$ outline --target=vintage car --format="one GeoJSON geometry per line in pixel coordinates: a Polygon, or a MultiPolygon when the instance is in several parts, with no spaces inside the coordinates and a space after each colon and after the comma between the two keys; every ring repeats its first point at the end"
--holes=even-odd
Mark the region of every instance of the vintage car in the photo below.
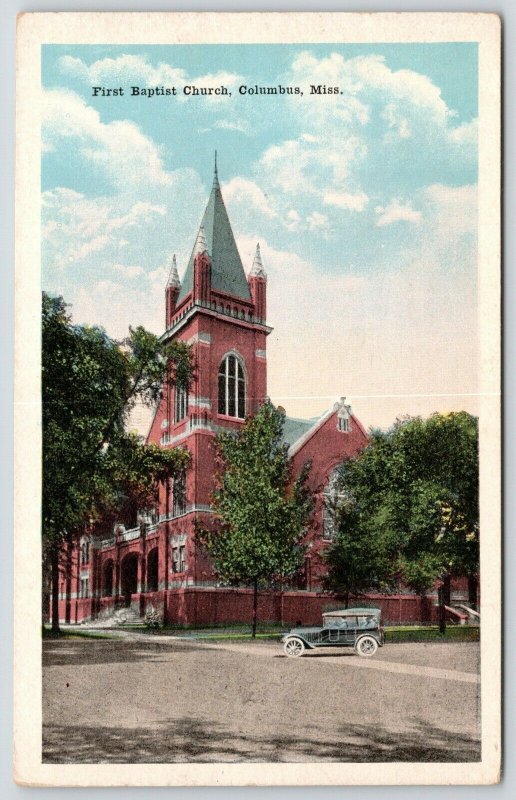
{"type": "Polygon", "coordinates": [[[384,645],[384,633],[381,623],[381,609],[375,608],[350,608],[323,613],[323,625],[319,627],[300,627],[292,629],[282,637],[283,647],[285,654],[290,657],[297,657],[302,655],[307,648],[312,649],[320,647],[353,647],[356,653],[363,657],[373,656],[377,651],[378,647],[384,645]]]}

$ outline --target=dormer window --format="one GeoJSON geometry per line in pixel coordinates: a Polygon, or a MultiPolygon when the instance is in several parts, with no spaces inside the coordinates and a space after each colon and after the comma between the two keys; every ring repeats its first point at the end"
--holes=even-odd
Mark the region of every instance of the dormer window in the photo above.
{"type": "Polygon", "coordinates": [[[219,369],[218,378],[218,414],[241,419],[245,419],[245,397],[246,393],[245,376],[243,366],[237,356],[233,354],[229,354],[222,361],[219,369]]]}
{"type": "Polygon", "coordinates": [[[349,433],[351,429],[350,420],[350,415],[348,410],[345,405],[338,413],[338,422],[337,426],[339,432],[349,433]]]}

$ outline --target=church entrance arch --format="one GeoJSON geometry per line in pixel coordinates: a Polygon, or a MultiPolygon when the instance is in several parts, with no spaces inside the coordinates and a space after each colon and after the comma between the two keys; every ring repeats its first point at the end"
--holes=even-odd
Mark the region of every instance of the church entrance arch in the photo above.
{"type": "Polygon", "coordinates": [[[113,581],[114,569],[113,562],[110,558],[105,564],[103,568],[102,587],[102,596],[112,596],[113,592],[113,581]]]}
{"type": "Polygon", "coordinates": [[[125,605],[129,607],[131,600],[131,595],[136,593],[138,588],[138,553],[129,553],[121,560],[121,593],[124,597],[125,605]]]}
{"type": "Polygon", "coordinates": [[[147,591],[158,591],[158,572],[159,560],[158,547],[154,547],[148,554],[147,563],[147,591]]]}

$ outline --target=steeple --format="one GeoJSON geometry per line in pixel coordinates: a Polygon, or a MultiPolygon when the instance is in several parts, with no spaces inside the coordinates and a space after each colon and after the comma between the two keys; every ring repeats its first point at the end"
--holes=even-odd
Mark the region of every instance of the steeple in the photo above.
{"type": "Polygon", "coordinates": [[[177,269],[176,255],[174,254],[171,261],[171,266],[169,276],[167,283],[167,287],[180,287],[180,281],[177,269]]]}
{"type": "Polygon", "coordinates": [[[180,281],[177,268],[176,254],[174,254],[170,261],[170,271],[165,290],[166,306],[166,329],[170,327],[175,310],[180,289],[180,281]]]}
{"type": "Polygon", "coordinates": [[[220,188],[218,176],[217,163],[217,152],[215,149],[214,166],[214,173],[213,188],[220,188]]]}
{"type": "Polygon", "coordinates": [[[251,269],[249,273],[248,283],[253,304],[254,304],[256,317],[261,321],[265,321],[266,317],[266,289],[267,279],[264,267],[262,262],[260,248],[259,244],[257,244],[255,253],[251,269]]]}
{"type": "Polygon", "coordinates": [[[179,305],[193,289],[194,279],[194,259],[199,251],[198,247],[203,245],[211,260],[211,289],[222,292],[247,301],[251,300],[248,284],[223,200],[218,178],[217,160],[215,156],[213,184],[208,202],[201,222],[204,238],[203,242],[199,242],[200,230],[190,257],[178,298],[179,305]]]}
{"type": "Polygon", "coordinates": [[[260,247],[259,242],[256,246],[256,249],[254,257],[253,262],[249,275],[255,277],[261,277],[265,278],[266,276],[261,257],[260,247]]]}
{"type": "Polygon", "coordinates": [[[201,225],[198,233],[194,247],[194,255],[208,251],[207,250],[207,244],[203,225],[201,225]]]}

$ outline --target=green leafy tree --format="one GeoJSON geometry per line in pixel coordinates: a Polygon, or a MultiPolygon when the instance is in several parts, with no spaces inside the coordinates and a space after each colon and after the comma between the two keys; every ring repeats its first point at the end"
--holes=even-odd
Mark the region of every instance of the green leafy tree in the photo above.
{"type": "Polygon", "coordinates": [[[147,447],[126,431],[127,416],[137,401],[152,404],[159,401],[165,382],[187,385],[191,371],[190,351],[183,343],[163,346],[158,338],[141,327],[130,329],[130,336],[122,342],[113,341],[101,328],[74,325],[63,298],[43,294],[42,337],[43,498],[42,503],[43,565],[50,563],[52,579],[52,623],[54,631],[59,629],[58,610],[59,559],[63,544],[117,506],[122,496],[131,496],[143,505],[155,494],[157,482],[184,469],[188,455],[182,450],[162,450],[155,446],[147,447]]]}
{"type": "Polygon", "coordinates": [[[372,432],[368,446],[354,459],[348,463],[345,472],[345,483],[348,500],[338,511],[338,534],[329,554],[330,574],[334,585],[349,585],[350,591],[363,590],[378,583],[401,580],[416,592],[423,594],[440,581],[444,588],[440,593],[441,625],[444,626],[444,606],[447,602],[451,576],[474,577],[478,571],[479,547],[478,486],[478,427],[476,418],[464,412],[447,414],[434,414],[429,419],[409,418],[400,420],[387,432],[372,432]],[[363,546],[364,557],[360,564],[360,551],[363,546]]]}
{"type": "Polygon", "coordinates": [[[258,591],[295,574],[302,564],[304,553],[302,542],[312,510],[312,499],[306,485],[310,465],[305,466],[296,480],[292,480],[291,465],[288,455],[288,445],[282,443],[284,412],[267,401],[260,408],[256,415],[247,419],[239,433],[224,432],[219,434],[216,441],[219,461],[218,487],[212,500],[217,522],[213,529],[199,531],[198,538],[210,555],[221,580],[231,584],[244,584],[254,588],[252,634],[256,636],[258,591]]]}
{"type": "MultiPolygon", "coordinates": [[[[357,503],[349,495],[336,502],[334,509],[330,509],[334,515],[337,535],[325,555],[328,566],[327,587],[344,596],[346,609],[351,597],[356,597],[371,590],[382,591],[390,589],[392,582],[392,557],[395,546],[389,531],[384,528],[384,509],[372,510],[370,514],[361,514],[357,503]]],[[[340,480],[346,482],[345,471],[340,480]]]]}

